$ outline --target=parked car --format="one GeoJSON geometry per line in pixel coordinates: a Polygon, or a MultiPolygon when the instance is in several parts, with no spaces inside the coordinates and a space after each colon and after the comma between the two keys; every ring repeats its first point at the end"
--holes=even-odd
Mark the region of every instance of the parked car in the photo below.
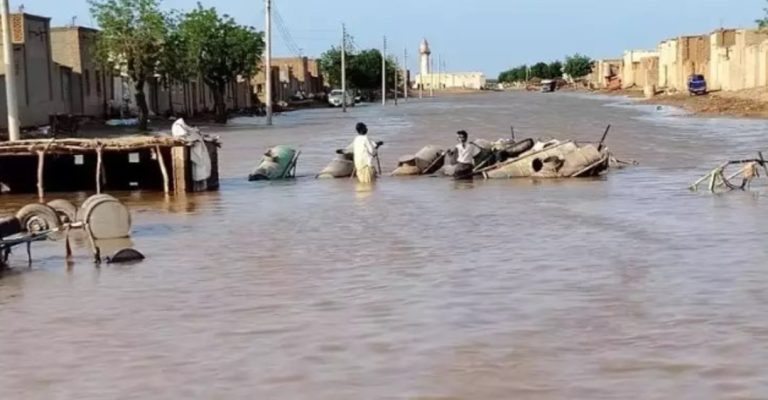
{"type": "MultiPolygon", "coordinates": [[[[335,107],[341,107],[344,100],[344,93],[341,89],[336,89],[331,91],[328,97],[328,102],[330,106],[335,107]]],[[[347,107],[355,105],[355,99],[353,95],[347,90],[346,99],[346,103],[347,107]]]]}
{"type": "Polygon", "coordinates": [[[704,76],[699,74],[692,74],[688,79],[688,90],[691,95],[707,95],[707,85],[706,80],[704,76]]]}

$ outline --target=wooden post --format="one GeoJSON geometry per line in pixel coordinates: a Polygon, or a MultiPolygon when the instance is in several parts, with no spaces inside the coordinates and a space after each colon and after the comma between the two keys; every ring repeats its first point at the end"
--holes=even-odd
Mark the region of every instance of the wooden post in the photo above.
{"type": "Polygon", "coordinates": [[[169,193],[169,178],[164,159],[160,146],[158,145],[155,150],[157,155],[157,159],[159,164],[161,173],[163,178],[163,184],[164,192],[167,196],[169,193]]]}
{"type": "Polygon", "coordinates": [[[94,261],[97,265],[101,263],[101,249],[97,246],[95,238],[90,227],[90,224],[86,223],[84,227],[86,233],[88,237],[94,257],[94,261]]]}
{"type": "Polygon", "coordinates": [[[186,163],[187,159],[188,149],[186,146],[174,146],[171,151],[172,157],[172,165],[174,188],[175,193],[178,194],[184,193],[189,191],[190,186],[188,178],[190,171],[188,171],[186,163]]]}
{"type": "Polygon", "coordinates": [[[69,237],[70,230],[70,226],[68,225],[65,229],[65,244],[66,258],[67,260],[71,259],[71,258],[73,254],[70,242],[70,235],[69,237]]]}
{"type": "Polygon", "coordinates": [[[45,151],[37,150],[38,157],[37,180],[37,185],[39,200],[42,203],[44,200],[44,169],[45,155],[45,151]]]}
{"type": "Polygon", "coordinates": [[[96,149],[97,155],[96,178],[96,192],[97,194],[101,194],[101,183],[102,165],[103,161],[102,156],[102,147],[99,145],[96,149]]]}

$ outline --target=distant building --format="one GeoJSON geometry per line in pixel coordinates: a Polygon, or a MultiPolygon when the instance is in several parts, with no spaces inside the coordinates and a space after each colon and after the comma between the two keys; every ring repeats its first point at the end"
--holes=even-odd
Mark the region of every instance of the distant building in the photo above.
{"type": "Polygon", "coordinates": [[[67,113],[94,116],[101,116],[106,113],[114,91],[112,85],[112,71],[104,71],[96,60],[93,54],[95,44],[98,37],[98,30],[89,28],[73,26],[71,27],[55,27],[51,29],[51,40],[53,60],[59,65],[67,68],[64,79],[69,82],[70,91],[68,101],[67,113]]]}
{"type": "MultiPolygon", "coordinates": [[[[22,13],[11,15],[11,33],[14,52],[16,82],[20,124],[23,128],[49,124],[49,115],[69,112],[68,104],[70,100],[73,69],[54,63],[51,51],[50,18],[22,13]]],[[[7,76],[2,64],[0,64],[0,74],[2,81],[0,88],[0,115],[7,115],[5,80],[7,76]]],[[[0,127],[7,128],[7,118],[0,118],[0,127]]]]}
{"type": "Polygon", "coordinates": [[[661,42],[659,46],[659,72],[658,87],[680,91],[687,90],[687,78],[693,74],[701,74],[706,76],[709,72],[710,48],[710,35],[699,35],[697,36],[683,36],[661,42]]]}
{"type": "Polygon", "coordinates": [[[486,76],[481,72],[447,72],[435,73],[431,69],[431,50],[425,38],[420,45],[420,73],[415,77],[413,86],[414,90],[420,88],[425,89],[469,89],[480,90],[486,87],[486,76]]]}
{"type": "MultiPolygon", "coordinates": [[[[271,75],[272,83],[272,97],[274,102],[287,101],[297,95],[307,96],[325,92],[325,82],[320,67],[319,60],[303,57],[295,57],[291,58],[273,58],[271,75]]],[[[265,67],[261,65],[258,72],[252,80],[254,92],[262,104],[266,99],[266,78],[265,67]]]]}
{"type": "MultiPolygon", "coordinates": [[[[66,114],[104,117],[136,113],[135,86],[127,75],[118,70],[106,72],[99,64],[94,53],[94,46],[99,34],[97,30],[76,26],[51,28],[49,18],[25,14],[13,14],[11,18],[20,123],[22,127],[49,125],[51,115],[66,114]]],[[[196,78],[184,85],[178,84],[168,90],[161,85],[158,77],[151,77],[144,89],[151,114],[161,115],[170,112],[172,105],[174,113],[192,114],[213,110],[213,97],[211,91],[196,78]]],[[[227,87],[225,98],[227,108],[231,110],[250,107],[252,94],[249,80],[240,78],[227,87]]],[[[0,88],[0,114],[6,115],[5,72],[0,63],[0,74],[2,81],[0,88]]],[[[7,118],[0,118],[0,128],[7,128],[7,118]]]]}
{"type": "Polygon", "coordinates": [[[622,84],[623,88],[627,88],[636,87],[643,88],[647,85],[656,85],[658,81],[658,69],[659,51],[637,50],[625,51],[622,69],[622,84]]]}
{"type": "Polygon", "coordinates": [[[755,29],[731,29],[714,31],[710,36],[710,55],[709,72],[706,76],[709,89],[714,90],[724,90],[729,91],[768,86],[768,32],[755,29]]]}
{"type": "Polygon", "coordinates": [[[622,81],[623,59],[602,59],[594,62],[592,72],[590,75],[590,85],[597,89],[620,89],[622,85],[622,81]]]}
{"type": "Polygon", "coordinates": [[[420,45],[420,75],[425,76],[431,74],[431,67],[430,63],[431,51],[427,40],[425,37],[420,45]]]}

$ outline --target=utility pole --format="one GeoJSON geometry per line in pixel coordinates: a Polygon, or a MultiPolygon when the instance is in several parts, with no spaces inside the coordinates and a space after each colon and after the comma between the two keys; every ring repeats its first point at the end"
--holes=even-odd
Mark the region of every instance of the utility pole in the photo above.
{"type": "Polygon", "coordinates": [[[347,101],[346,78],[346,40],[347,38],[345,25],[342,23],[342,31],[343,37],[342,37],[341,60],[341,78],[342,100],[342,110],[345,114],[347,111],[347,101]]]}
{"type": "Polygon", "coordinates": [[[383,42],[382,59],[382,105],[386,105],[386,64],[387,44],[387,40],[385,35],[383,42]]]}
{"type": "Polygon", "coordinates": [[[408,101],[408,90],[409,80],[407,62],[407,48],[404,49],[403,70],[403,85],[404,101],[408,101]]]}
{"type": "Polygon", "coordinates": [[[271,16],[272,0],[265,0],[265,14],[266,12],[265,35],[266,44],[265,49],[265,55],[266,97],[266,123],[269,127],[273,124],[272,119],[272,106],[272,74],[271,51],[272,53],[271,44],[272,46],[271,37],[271,16]]]}
{"type": "Polygon", "coordinates": [[[441,90],[442,90],[442,69],[441,71],[442,65],[442,61],[441,56],[442,55],[438,54],[438,89],[441,90]]]}
{"type": "Polygon", "coordinates": [[[2,15],[2,41],[4,53],[5,81],[6,87],[7,109],[8,125],[9,141],[16,141],[20,140],[20,136],[18,114],[18,108],[16,88],[16,83],[13,57],[14,53],[10,29],[10,23],[9,4],[8,0],[1,0],[2,9],[0,11],[2,15]]]}
{"type": "Polygon", "coordinates": [[[399,59],[398,61],[396,57],[395,60],[395,64],[394,85],[394,105],[397,106],[398,104],[398,90],[399,82],[398,84],[399,66],[399,59]]]}

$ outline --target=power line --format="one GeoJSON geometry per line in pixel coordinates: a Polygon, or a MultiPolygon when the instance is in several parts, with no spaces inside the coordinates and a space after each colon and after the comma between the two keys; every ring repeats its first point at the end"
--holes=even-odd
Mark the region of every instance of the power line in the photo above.
{"type": "Polygon", "coordinates": [[[300,58],[302,55],[302,49],[298,45],[294,39],[283,18],[276,5],[273,5],[273,8],[276,25],[285,45],[291,53],[298,55],[300,58]]]}

